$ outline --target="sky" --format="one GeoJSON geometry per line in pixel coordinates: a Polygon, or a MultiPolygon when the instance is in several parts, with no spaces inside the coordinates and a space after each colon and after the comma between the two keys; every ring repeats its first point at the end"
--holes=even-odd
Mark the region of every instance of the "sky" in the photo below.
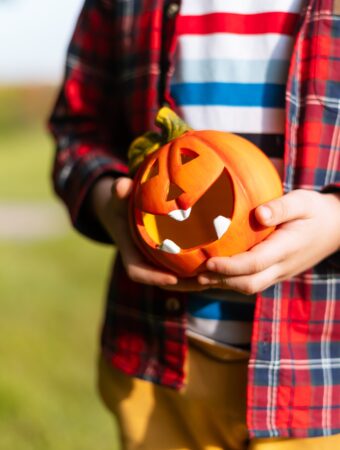
{"type": "Polygon", "coordinates": [[[66,50],[78,15],[84,0],[0,0],[0,84],[54,84],[59,82],[62,76],[66,50]]]}

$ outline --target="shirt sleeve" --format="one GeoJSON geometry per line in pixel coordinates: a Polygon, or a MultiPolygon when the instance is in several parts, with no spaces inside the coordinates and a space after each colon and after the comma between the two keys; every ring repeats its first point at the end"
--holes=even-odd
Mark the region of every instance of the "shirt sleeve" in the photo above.
{"type": "Polygon", "coordinates": [[[48,124],[56,143],[56,153],[53,168],[53,184],[57,194],[67,206],[72,222],[79,231],[91,238],[101,241],[110,241],[106,232],[87,207],[86,200],[94,182],[104,175],[109,174],[116,176],[128,174],[126,155],[126,134],[120,113],[120,97],[117,93],[116,82],[114,24],[114,2],[101,0],[86,0],[77,22],[67,53],[64,79],[48,124]]]}

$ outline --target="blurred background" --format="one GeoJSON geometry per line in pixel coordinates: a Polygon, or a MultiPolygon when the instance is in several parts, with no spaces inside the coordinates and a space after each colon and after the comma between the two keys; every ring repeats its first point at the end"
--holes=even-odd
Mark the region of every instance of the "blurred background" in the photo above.
{"type": "Polygon", "coordinates": [[[105,289],[112,249],[86,240],[71,229],[65,210],[51,190],[50,173],[53,156],[53,143],[46,130],[46,121],[53,104],[62,75],[66,49],[83,0],[0,0],[0,365],[0,450],[106,450],[117,449],[116,430],[112,421],[97,397],[95,383],[96,361],[105,289]]]}

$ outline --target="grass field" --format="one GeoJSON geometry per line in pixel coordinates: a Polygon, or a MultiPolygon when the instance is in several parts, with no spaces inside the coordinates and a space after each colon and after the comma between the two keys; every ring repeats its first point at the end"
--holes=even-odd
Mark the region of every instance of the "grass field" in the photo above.
{"type": "Polygon", "coordinates": [[[46,124],[49,111],[54,101],[55,93],[54,89],[34,89],[0,88],[0,196],[1,200],[26,201],[40,201],[44,200],[53,201],[50,183],[50,167],[52,163],[53,147],[52,141],[46,130],[46,124]]]}
{"type": "MultiPolygon", "coordinates": [[[[1,360],[0,383],[0,450],[118,450],[114,424],[97,397],[95,389],[95,373],[99,334],[104,300],[105,285],[113,250],[84,239],[70,229],[66,234],[42,240],[0,240],[1,267],[0,274],[0,350],[1,360]]],[[[43,125],[47,102],[43,100],[33,108],[26,104],[28,98],[14,90],[0,90],[0,202],[44,202],[52,204],[56,202],[51,191],[49,180],[52,152],[52,143],[45,133],[43,125]]]]}

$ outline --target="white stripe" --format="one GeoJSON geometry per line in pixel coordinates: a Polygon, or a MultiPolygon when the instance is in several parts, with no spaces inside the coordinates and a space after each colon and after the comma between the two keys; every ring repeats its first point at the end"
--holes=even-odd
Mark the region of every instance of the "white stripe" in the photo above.
{"type": "Polygon", "coordinates": [[[304,0],[276,0],[272,1],[264,0],[227,0],[187,0],[182,2],[181,14],[186,15],[201,15],[213,12],[229,12],[243,14],[251,14],[263,12],[273,12],[278,11],[299,13],[304,2],[304,0]]]}
{"type": "Polygon", "coordinates": [[[333,14],[331,9],[325,9],[323,10],[312,14],[308,20],[310,22],[322,21],[326,20],[334,22],[335,21],[340,21],[340,16],[338,15],[333,14]]]}
{"type": "Polygon", "coordinates": [[[273,60],[269,61],[265,60],[236,60],[224,59],[194,60],[190,59],[190,55],[185,55],[181,54],[182,59],[177,62],[175,72],[171,83],[191,83],[217,82],[236,83],[266,83],[285,84],[287,78],[289,62],[282,60],[273,60]]]}
{"type": "MultiPolygon", "coordinates": [[[[297,149],[297,134],[298,130],[301,96],[301,95],[293,103],[295,106],[295,110],[290,104],[287,108],[287,117],[294,112],[294,114],[291,118],[289,130],[287,130],[287,135],[289,151],[289,160],[286,165],[287,169],[286,179],[284,181],[285,186],[287,186],[289,191],[291,190],[294,182],[295,169],[296,165],[297,149]]],[[[301,85],[301,71],[296,71],[296,80],[294,80],[294,85],[296,89],[300,94],[301,89],[299,88],[301,85]]],[[[299,47],[295,49],[295,55],[303,54],[302,47],[304,44],[304,39],[297,39],[297,43],[299,47]]],[[[311,6],[305,13],[307,17],[306,20],[310,17],[311,6]]],[[[286,94],[286,101],[288,100],[288,96],[286,94]]]]}
{"type": "Polygon", "coordinates": [[[229,320],[206,319],[194,317],[190,315],[188,317],[188,329],[195,332],[212,339],[232,345],[235,344],[249,344],[251,339],[252,326],[253,326],[252,322],[248,322],[229,320]]]}
{"type": "Polygon", "coordinates": [[[193,128],[199,130],[208,129],[239,133],[268,133],[279,134],[284,132],[284,109],[253,107],[238,107],[216,106],[183,106],[178,108],[181,115],[186,122],[193,128]]]}
{"type": "Polygon", "coordinates": [[[180,43],[180,52],[178,56],[181,60],[181,55],[190,56],[189,60],[212,59],[219,59],[250,60],[256,58],[256,60],[282,59],[282,55],[289,55],[291,52],[293,41],[292,37],[275,33],[271,33],[260,35],[242,35],[227,33],[215,33],[207,35],[181,35],[179,39],[180,43]]]}
{"type": "Polygon", "coordinates": [[[280,366],[279,355],[280,347],[281,303],[282,294],[281,290],[282,288],[281,284],[276,284],[274,288],[273,315],[272,328],[271,337],[272,335],[271,354],[271,365],[268,371],[269,384],[267,394],[267,407],[268,411],[267,420],[267,426],[271,437],[277,437],[279,434],[277,428],[275,419],[277,408],[278,375],[280,366]]]}
{"type": "Polygon", "coordinates": [[[331,109],[339,110],[340,104],[339,100],[337,98],[318,95],[312,95],[314,94],[307,95],[302,99],[291,94],[287,94],[286,99],[290,101],[296,106],[313,105],[320,105],[320,103],[324,104],[325,106],[330,108],[331,109]]]}
{"type": "MultiPolygon", "coordinates": [[[[326,357],[325,359],[309,360],[294,360],[284,359],[280,360],[280,368],[285,369],[303,370],[307,370],[324,369],[324,368],[331,369],[340,369],[340,358],[334,358],[330,359],[326,357]]],[[[271,362],[264,360],[253,360],[249,363],[251,367],[265,369],[271,367],[271,362]]]]}
{"type": "Polygon", "coordinates": [[[339,161],[340,155],[339,149],[340,135],[340,100],[338,100],[338,108],[337,119],[335,125],[329,157],[328,162],[326,175],[325,180],[326,185],[333,183],[335,183],[336,179],[336,175],[339,167],[340,167],[339,161]]]}
{"type": "MultiPolygon", "coordinates": [[[[335,294],[336,296],[335,287],[335,282],[328,284],[327,289],[326,307],[325,312],[323,332],[321,338],[321,354],[322,360],[329,360],[330,356],[330,346],[334,320],[335,316],[335,294]]],[[[332,394],[332,386],[333,382],[331,369],[323,366],[324,382],[323,409],[322,407],[322,426],[325,435],[331,435],[331,416],[332,394]]]]}

